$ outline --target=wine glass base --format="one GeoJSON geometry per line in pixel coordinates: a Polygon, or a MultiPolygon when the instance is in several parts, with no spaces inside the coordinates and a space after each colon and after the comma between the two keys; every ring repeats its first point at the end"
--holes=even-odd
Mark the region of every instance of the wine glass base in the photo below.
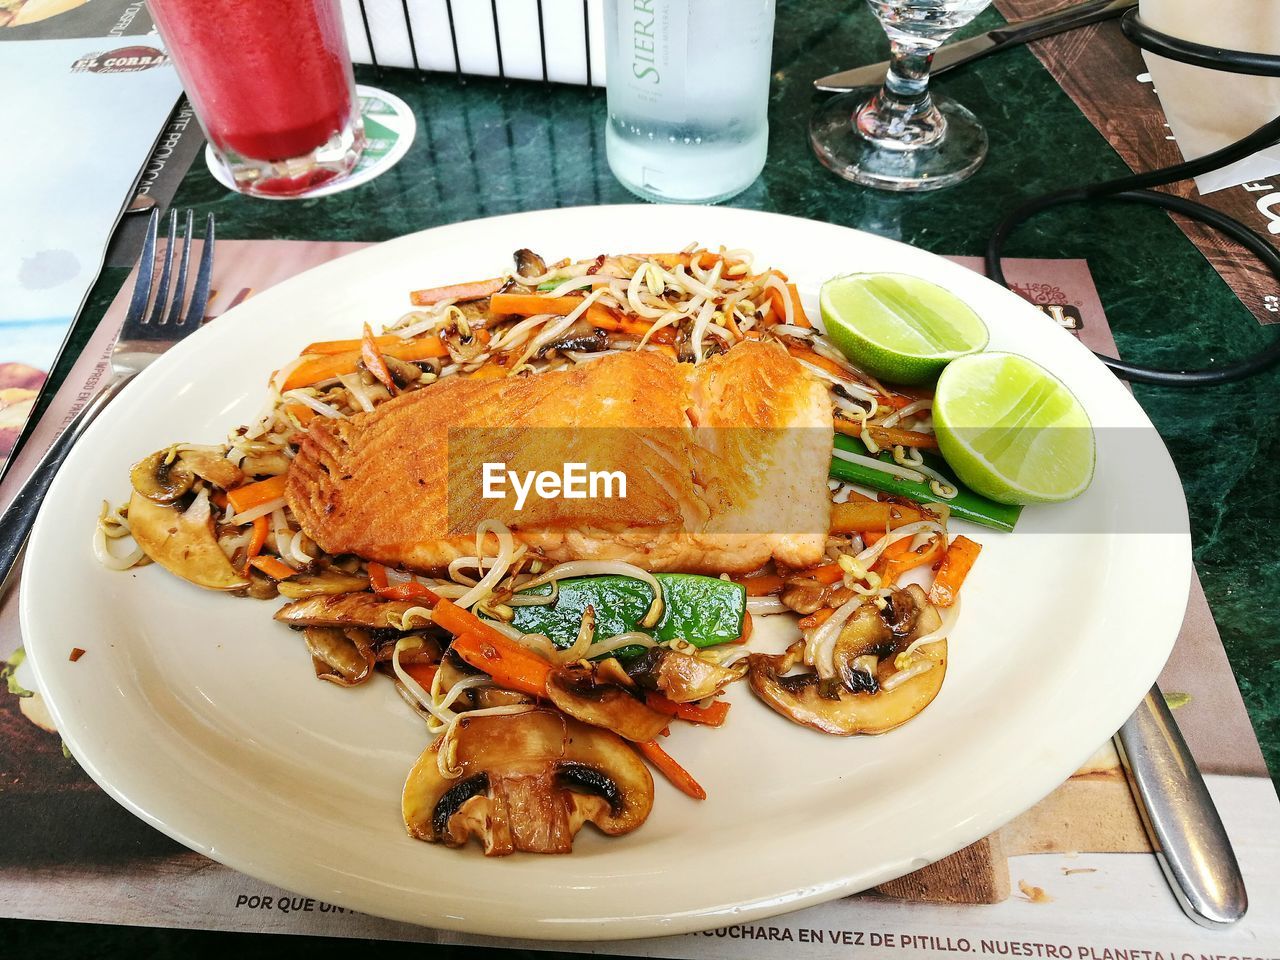
{"type": "Polygon", "coordinates": [[[933,102],[946,120],[945,133],[936,144],[914,147],[887,146],[867,138],[858,131],[852,118],[879,88],[866,87],[836,96],[823,105],[812,117],[810,123],[810,141],[819,159],[825,166],[845,179],[878,189],[901,192],[920,192],[945,188],[967,179],[980,167],[987,153],[988,141],[986,131],[971,111],[954,100],[933,94],[933,102]]]}

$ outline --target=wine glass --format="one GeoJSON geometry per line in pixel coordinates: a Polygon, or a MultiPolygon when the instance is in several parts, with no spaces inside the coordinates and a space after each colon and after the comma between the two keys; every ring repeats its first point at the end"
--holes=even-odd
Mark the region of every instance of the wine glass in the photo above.
{"type": "Polygon", "coordinates": [[[842,177],[871,187],[894,191],[922,191],[938,189],[958,183],[974,173],[987,155],[987,131],[970,111],[952,99],[930,93],[928,85],[931,62],[936,49],[956,30],[973,20],[992,0],[867,0],[890,39],[891,59],[883,87],[858,89],[833,97],[810,119],[810,142],[822,163],[842,177]]]}

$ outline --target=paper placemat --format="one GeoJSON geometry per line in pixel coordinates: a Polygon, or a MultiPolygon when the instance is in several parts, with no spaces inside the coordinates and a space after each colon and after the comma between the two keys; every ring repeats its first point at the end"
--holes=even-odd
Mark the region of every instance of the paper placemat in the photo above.
{"type": "MultiPolygon", "coordinates": [[[[1273,957],[1280,953],[1280,808],[1199,582],[1193,582],[1186,622],[1160,681],[1213,792],[1244,869],[1253,909],[1247,919],[1229,932],[1203,931],[1182,916],[1152,856],[1114,751],[1109,743],[1056,792],[996,833],[950,858],[872,891],[771,920],[678,937],[591,945],[590,950],[643,956],[825,958],[851,955],[941,958],[959,953],[1080,960],[1201,960],[1222,957],[1273,957]]],[[[180,847],[117,806],[64,754],[58,737],[31,722],[32,702],[0,689],[0,816],[8,837],[0,849],[0,914],[13,917],[468,944],[575,949],[574,945],[499,940],[454,934],[367,916],[263,884],[180,847]]],[[[209,313],[214,318],[257,291],[364,244],[279,241],[220,241],[209,313]]],[[[1009,260],[1005,266],[1015,290],[1096,350],[1115,348],[1085,261],[1009,260]]],[[[131,278],[108,312],[0,489],[0,507],[104,374],[113,337],[122,319],[131,278]]],[[[20,644],[16,588],[0,601],[0,657],[8,657],[20,644]]],[[[978,258],[954,258],[978,270],[978,258]]]]}

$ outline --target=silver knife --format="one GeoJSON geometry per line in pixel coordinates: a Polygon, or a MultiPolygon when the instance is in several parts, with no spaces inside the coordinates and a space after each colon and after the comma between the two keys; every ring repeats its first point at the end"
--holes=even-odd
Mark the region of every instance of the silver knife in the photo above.
{"type": "MultiPolygon", "coordinates": [[[[977,36],[938,47],[933,59],[931,73],[935,75],[991,53],[1079,27],[1118,17],[1137,4],[1138,0],[1090,0],[1083,3],[1041,17],[1010,24],[977,36]]],[[[884,80],[889,64],[885,61],[834,74],[815,80],[815,89],[832,92],[845,92],[859,87],[880,85],[884,80]]]]}
{"type": "Polygon", "coordinates": [[[1182,909],[1190,918],[1205,927],[1218,928],[1237,922],[1248,910],[1248,898],[1238,863],[1212,798],[1158,686],[1153,686],[1132,716],[1116,734],[1115,741],[1140,813],[1159,863],[1182,909]]]}

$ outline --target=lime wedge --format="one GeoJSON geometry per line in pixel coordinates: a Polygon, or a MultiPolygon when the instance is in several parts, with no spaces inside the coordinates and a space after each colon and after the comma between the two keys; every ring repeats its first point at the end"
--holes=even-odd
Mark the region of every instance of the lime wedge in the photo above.
{"type": "Polygon", "coordinates": [[[988,329],[975,312],[950,291],[918,277],[889,273],[836,276],[825,283],[820,291],[820,308],[828,336],[852,362],[874,376],[896,383],[919,384],[934,380],[950,360],[982,350],[988,340],[988,329]]]}
{"type": "Polygon", "coordinates": [[[942,454],[960,479],[973,490],[993,500],[1009,504],[1060,502],[1079,496],[1089,485],[1094,474],[1095,442],[1092,425],[1082,405],[1063,383],[1034,362],[1016,354],[990,352],[957,359],[939,377],[933,404],[933,424],[942,454]]]}

